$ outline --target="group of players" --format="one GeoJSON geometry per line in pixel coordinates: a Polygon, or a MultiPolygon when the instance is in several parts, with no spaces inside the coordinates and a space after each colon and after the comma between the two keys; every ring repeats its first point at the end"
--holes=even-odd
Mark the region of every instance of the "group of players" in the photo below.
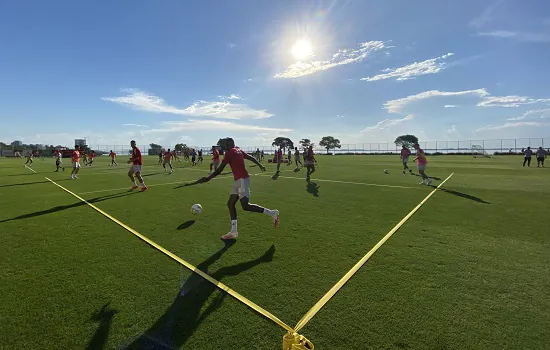
{"type": "MultiPolygon", "coordinates": [[[[170,174],[173,172],[172,160],[177,161],[181,161],[177,153],[177,151],[168,149],[165,151],[163,150],[159,152],[158,156],[159,158],[158,164],[162,164],[165,170],[170,174]],[[169,169],[166,168],[166,165],[168,165],[169,169]]],[[[190,149],[186,149],[182,151],[183,156],[185,161],[191,159],[192,166],[198,165],[199,161],[202,165],[203,161],[203,152],[200,148],[197,152],[194,148],[190,149]]]]}

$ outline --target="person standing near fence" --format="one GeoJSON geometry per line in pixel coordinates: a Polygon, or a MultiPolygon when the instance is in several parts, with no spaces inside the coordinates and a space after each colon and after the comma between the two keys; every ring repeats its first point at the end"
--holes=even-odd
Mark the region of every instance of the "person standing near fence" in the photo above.
{"type": "Polygon", "coordinates": [[[525,149],[524,152],[524,157],[523,166],[524,168],[527,162],[528,167],[530,167],[531,159],[532,158],[533,152],[530,147],[527,147],[526,151],[525,149]]]}
{"type": "Polygon", "coordinates": [[[544,167],[544,161],[547,156],[547,154],[545,150],[541,147],[539,147],[536,153],[537,159],[537,167],[544,167]]]}

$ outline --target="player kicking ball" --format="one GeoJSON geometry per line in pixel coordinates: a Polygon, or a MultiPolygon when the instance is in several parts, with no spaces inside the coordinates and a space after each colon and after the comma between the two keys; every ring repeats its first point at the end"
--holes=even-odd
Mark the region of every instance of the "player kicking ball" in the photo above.
{"type": "Polygon", "coordinates": [[[275,228],[279,226],[279,211],[265,208],[249,202],[250,194],[250,178],[245,166],[244,159],[248,160],[254,163],[263,171],[265,171],[265,167],[259,163],[256,159],[243,151],[235,147],[234,139],[230,138],[226,138],[225,143],[227,149],[221,164],[210,176],[199,179],[197,183],[206,183],[221,173],[228,163],[234,175],[234,183],[231,190],[229,199],[227,203],[229,209],[231,222],[231,231],[221,237],[224,240],[237,239],[238,235],[237,224],[237,216],[236,203],[240,200],[243,210],[258,213],[262,213],[271,217],[273,220],[275,228]]]}
{"type": "Polygon", "coordinates": [[[141,175],[142,161],[142,157],[141,153],[134,140],[132,140],[131,143],[132,150],[132,154],[128,164],[132,163],[132,165],[128,172],[128,175],[133,184],[132,191],[138,188],[135,178],[139,179],[141,186],[141,191],[148,190],[141,175]]]}

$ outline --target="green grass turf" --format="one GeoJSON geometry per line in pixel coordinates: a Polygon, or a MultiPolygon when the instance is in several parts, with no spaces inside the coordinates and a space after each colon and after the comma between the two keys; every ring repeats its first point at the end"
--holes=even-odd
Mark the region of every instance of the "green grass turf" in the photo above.
{"type": "MultiPolygon", "coordinates": [[[[203,185],[181,186],[208,173],[206,164],[191,168],[187,162],[176,163],[176,172],[166,175],[155,157],[146,157],[144,171],[148,192],[129,193],[126,163],[109,169],[107,157],[99,157],[92,167],[82,167],[79,180],[68,180],[70,170],[54,174],[54,161],[36,159],[32,166],[36,174],[22,166],[22,160],[0,159],[0,326],[1,349],[161,348],[158,342],[185,349],[280,349],[284,330],[198,277],[75,198],[44,179],[46,175],[255,302],[292,326],[368,251],[433,189],[419,184],[419,177],[401,174],[398,158],[385,156],[319,156],[319,166],[309,187],[304,180],[304,170],[294,174],[291,165],[274,181],[272,164],[264,175],[252,175],[252,202],[281,210],[281,227],[275,231],[268,216],[239,211],[239,240],[227,249],[219,237],[230,229],[226,203],[232,180],[230,173],[203,185]],[[195,203],[203,204],[204,214],[193,217],[189,207],[195,203]]],[[[444,179],[454,171],[455,175],[403,226],[301,331],[319,349],[460,349],[541,349],[550,343],[550,232],[548,224],[550,169],[520,168],[521,157],[475,159],[465,156],[429,157],[428,174],[444,179]]],[[[248,164],[251,175],[260,171],[248,164]]]]}

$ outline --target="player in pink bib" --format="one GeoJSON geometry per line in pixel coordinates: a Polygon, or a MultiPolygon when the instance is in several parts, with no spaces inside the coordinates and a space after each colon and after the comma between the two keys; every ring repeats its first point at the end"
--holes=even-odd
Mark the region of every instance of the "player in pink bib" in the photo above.
{"type": "Polygon", "coordinates": [[[415,143],[414,146],[417,152],[417,155],[414,161],[417,161],[417,165],[418,169],[419,172],[422,177],[422,182],[419,184],[430,185],[432,181],[427,175],[426,176],[425,169],[427,165],[427,159],[425,153],[420,147],[418,143],[415,143]]]}

